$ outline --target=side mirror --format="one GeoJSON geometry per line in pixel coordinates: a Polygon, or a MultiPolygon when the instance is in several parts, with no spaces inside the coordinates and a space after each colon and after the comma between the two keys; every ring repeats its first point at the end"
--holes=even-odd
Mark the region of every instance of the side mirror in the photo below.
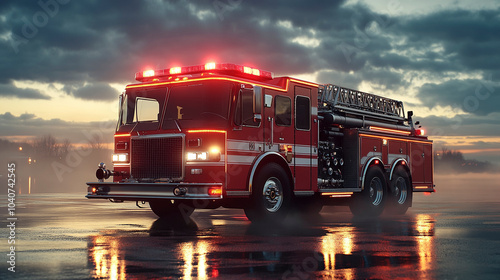
{"type": "Polygon", "coordinates": [[[254,121],[256,122],[260,122],[262,119],[262,88],[259,86],[254,86],[253,89],[253,107],[254,121]]]}
{"type": "Polygon", "coordinates": [[[121,93],[119,97],[118,115],[118,121],[116,127],[116,131],[118,131],[121,124],[122,124],[127,121],[122,118],[124,118],[123,114],[124,116],[123,110],[124,110],[123,106],[124,98],[124,93],[121,93]]]}
{"type": "Polygon", "coordinates": [[[262,88],[259,86],[254,86],[253,91],[253,113],[256,114],[261,114],[262,100],[262,88]]]}

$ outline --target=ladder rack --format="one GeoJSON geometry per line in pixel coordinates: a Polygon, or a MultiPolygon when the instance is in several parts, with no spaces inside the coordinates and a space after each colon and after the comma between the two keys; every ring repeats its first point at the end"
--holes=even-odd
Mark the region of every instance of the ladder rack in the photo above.
{"type": "Polygon", "coordinates": [[[338,113],[349,114],[364,118],[366,117],[376,119],[381,121],[402,123],[406,120],[404,112],[403,102],[388,98],[364,92],[341,87],[331,84],[327,84],[319,87],[318,99],[320,110],[332,111],[338,113]]]}

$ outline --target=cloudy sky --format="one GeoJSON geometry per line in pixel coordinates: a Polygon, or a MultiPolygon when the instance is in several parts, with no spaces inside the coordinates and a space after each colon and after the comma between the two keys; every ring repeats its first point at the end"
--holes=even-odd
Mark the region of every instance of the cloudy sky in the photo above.
{"type": "Polygon", "coordinates": [[[396,0],[300,1],[285,0],[277,1],[225,0],[193,1],[78,1],[62,0],[16,1],[0,1],[0,138],[18,141],[49,133],[60,139],[68,138],[74,143],[83,142],[97,130],[110,135],[117,115],[117,97],[126,84],[134,82],[134,73],[149,68],[166,68],[174,66],[202,64],[209,61],[226,62],[250,65],[274,72],[276,76],[289,75],[320,83],[333,83],[403,100],[407,110],[413,110],[438,148],[442,146],[462,150],[467,157],[500,163],[500,3],[495,0],[433,0],[411,1],[396,0]]]}

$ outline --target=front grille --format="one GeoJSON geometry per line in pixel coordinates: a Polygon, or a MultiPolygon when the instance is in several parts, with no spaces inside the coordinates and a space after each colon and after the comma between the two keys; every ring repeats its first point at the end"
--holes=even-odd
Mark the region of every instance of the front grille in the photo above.
{"type": "Polygon", "coordinates": [[[178,136],[174,137],[142,138],[131,139],[131,175],[137,179],[157,179],[161,178],[178,179],[183,177],[183,138],[178,136]]]}

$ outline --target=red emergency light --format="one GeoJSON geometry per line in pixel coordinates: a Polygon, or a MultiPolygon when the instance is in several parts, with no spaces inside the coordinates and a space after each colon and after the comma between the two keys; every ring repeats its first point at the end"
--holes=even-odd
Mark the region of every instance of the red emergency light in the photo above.
{"type": "Polygon", "coordinates": [[[136,81],[145,82],[161,79],[159,78],[169,78],[173,76],[204,73],[216,73],[229,74],[252,79],[264,80],[267,79],[273,79],[273,72],[266,71],[246,66],[224,63],[215,63],[211,62],[206,64],[193,66],[181,67],[175,67],[159,70],[149,70],[137,72],[135,76],[136,81]]]}
{"type": "Polygon", "coordinates": [[[423,136],[425,134],[425,130],[423,129],[416,129],[415,131],[415,135],[419,136],[423,136]]]}

